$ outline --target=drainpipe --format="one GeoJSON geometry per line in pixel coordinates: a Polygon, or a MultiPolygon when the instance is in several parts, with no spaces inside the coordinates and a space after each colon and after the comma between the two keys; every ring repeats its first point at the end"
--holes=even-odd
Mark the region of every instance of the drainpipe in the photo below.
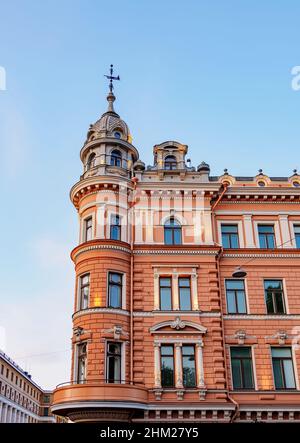
{"type": "MultiPolygon", "coordinates": [[[[228,400],[233,403],[235,408],[231,416],[230,420],[231,424],[236,418],[239,412],[239,405],[237,401],[230,396],[229,389],[229,382],[228,384],[229,377],[227,363],[227,357],[225,343],[225,330],[223,314],[225,312],[223,308],[223,299],[221,289],[220,263],[223,253],[223,248],[221,245],[217,244],[220,248],[216,258],[219,290],[220,298],[221,322],[221,326],[223,339],[224,351],[224,364],[225,368],[226,390],[226,395],[228,400]]],[[[211,210],[212,212],[213,232],[216,237],[216,230],[215,217],[214,210],[218,204],[222,199],[228,188],[228,184],[223,184],[223,189],[221,193],[216,201],[213,205],[211,210]]]]}
{"type": "Polygon", "coordinates": [[[221,319],[221,324],[223,340],[224,354],[225,377],[226,381],[226,394],[227,398],[230,402],[234,404],[235,408],[235,409],[232,414],[230,420],[231,424],[234,421],[237,416],[239,412],[239,404],[230,396],[229,389],[229,382],[228,384],[229,377],[227,363],[227,358],[225,342],[225,331],[223,313],[224,313],[223,306],[223,299],[221,291],[221,287],[220,264],[220,260],[223,254],[223,248],[221,245],[216,259],[217,265],[218,279],[220,299],[221,319]]]}
{"type": "Polygon", "coordinates": [[[134,248],[134,221],[133,210],[135,203],[135,195],[136,187],[138,182],[138,178],[134,177],[131,180],[133,187],[133,197],[130,208],[132,210],[131,219],[131,229],[130,248],[131,252],[130,271],[130,383],[133,383],[133,288],[134,268],[133,270],[134,264],[134,256],[133,252],[134,248]]]}

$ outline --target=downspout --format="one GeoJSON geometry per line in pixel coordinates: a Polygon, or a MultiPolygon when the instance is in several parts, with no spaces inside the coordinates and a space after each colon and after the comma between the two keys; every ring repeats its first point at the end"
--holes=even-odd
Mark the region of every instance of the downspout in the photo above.
{"type": "MultiPolygon", "coordinates": [[[[220,249],[216,258],[217,270],[218,276],[218,280],[220,299],[221,321],[221,326],[223,339],[224,353],[225,381],[226,379],[226,395],[228,400],[233,404],[235,408],[231,416],[230,420],[231,424],[236,418],[239,412],[239,405],[237,401],[230,396],[229,389],[229,377],[227,363],[227,358],[225,342],[225,330],[223,314],[225,312],[223,308],[223,300],[221,288],[220,263],[223,253],[223,247],[219,244],[220,249]]],[[[212,212],[213,232],[216,237],[215,215],[213,212],[216,207],[223,197],[228,188],[228,184],[224,184],[223,189],[221,193],[216,201],[212,207],[212,212]]]]}
{"type": "Polygon", "coordinates": [[[135,176],[130,180],[133,184],[133,198],[131,204],[131,228],[130,249],[131,253],[130,266],[130,384],[133,384],[133,288],[134,268],[133,270],[134,264],[134,214],[133,210],[135,203],[135,193],[138,180],[135,176]]]}

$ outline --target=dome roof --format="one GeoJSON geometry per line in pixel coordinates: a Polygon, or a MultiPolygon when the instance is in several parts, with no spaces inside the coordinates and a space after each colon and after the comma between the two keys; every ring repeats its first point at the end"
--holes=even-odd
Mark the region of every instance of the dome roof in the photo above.
{"type": "Polygon", "coordinates": [[[110,137],[117,138],[127,141],[131,143],[131,138],[128,126],[127,125],[114,110],[113,103],[115,99],[114,93],[110,92],[107,97],[108,105],[108,110],[102,115],[100,119],[90,126],[87,136],[87,142],[97,139],[110,137]]]}

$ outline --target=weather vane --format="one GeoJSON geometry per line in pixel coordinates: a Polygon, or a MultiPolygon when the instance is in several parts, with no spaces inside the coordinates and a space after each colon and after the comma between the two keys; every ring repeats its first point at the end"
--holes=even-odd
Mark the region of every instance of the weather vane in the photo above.
{"type": "Polygon", "coordinates": [[[120,79],[119,74],[117,77],[113,76],[113,66],[111,63],[110,68],[110,75],[104,75],[106,78],[110,80],[109,87],[111,94],[113,90],[113,86],[114,88],[113,83],[114,80],[118,80],[119,81],[120,79]]]}

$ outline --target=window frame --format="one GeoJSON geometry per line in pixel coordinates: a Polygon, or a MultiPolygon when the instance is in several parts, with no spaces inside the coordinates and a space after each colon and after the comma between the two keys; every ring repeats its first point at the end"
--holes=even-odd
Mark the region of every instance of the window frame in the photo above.
{"type": "Polygon", "coordinates": [[[187,343],[183,343],[181,347],[181,363],[182,373],[183,387],[186,389],[192,389],[197,387],[197,374],[196,355],[196,348],[195,344],[191,343],[192,344],[187,343]],[[194,383],[193,385],[189,385],[185,384],[184,367],[184,358],[192,355],[190,354],[184,354],[184,353],[183,349],[186,347],[191,347],[193,348],[194,368],[193,366],[194,372],[194,383]]]}
{"type": "Polygon", "coordinates": [[[122,240],[122,218],[120,214],[110,214],[110,238],[111,240],[120,241],[122,240]],[[113,238],[112,233],[114,229],[116,229],[117,227],[118,237],[119,238],[113,238]],[[118,223],[112,223],[113,219],[118,220],[118,223]]]}
{"type": "Polygon", "coordinates": [[[176,368],[175,363],[175,347],[173,343],[169,344],[168,343],[164,343],[160,345],[160,363],[161,387],[164,389],[170,388],[174,388],[175,386],[175,372],[176,368]],[[163,358],[171,358],[172,362],[172,384],[168,385],[164,384],[163,379],[163,366],[162,361],[163,363],[163,358]],[[172,348],[172,354],[167,354],[163,355],[162,352],[162,348],[163,348],[166,347],[172,348]]]}
{"type": "Polygon", "coordinates": [[[284,282],[285,281],[281,278],[263,278],[264,295],[266,310],[267,315],[284,315],[288,314],[288,311],[286,297],[286,292],[284,282]],[[265,283],[269,281],[277,281],[281,283],[282,305],[283,303],[283,312],[278,312],[277,304],[277,300],[273,295],[281,291],[274,289],[271,290],[272,294],[272,301],[274,312],[268,312],[267,295],[267,291],[268,291],[265,287],[265,283]],[[274,305],[274,301],[275,299],[275,303],[274,305]],[[276,306],[276,310],[274,309],[276,306]]]}
{"type": "Polygon", "coordinates": [[[90,214],[83,219],[83,227],[82,238],[83,242],[85,242],[93,240],[94,236],[93,229],[94,225],[93,214],[90,214]],[[91,238],[88,239],[88,232],[90,232],[90,234],[91,238]],[[88,223],[91,222],[91,226],[88,226],[88,223]]]}
{"type": "Polygon", "coordinates": [[[90,273],[88,272],[89,273],[85,273],[78,276],[78,296],[77,309],[78,311],[82,310],[87,309],[89,308],[90,300],[90,282],[91,284],[90,277],[90,273]],[[86,307],[82,307],[83,305],[83,289],[86,287],[88,287],[88,292],[87,305],[86,307]],[[88,283],[83,285],[82,284],[82,280],[85,278],[83,277],[88,277],[88,283]]]}
{"type": "Polygon", "coordinates": [[[270,346],[271,359],[272,365],[273,380],[274,386],[275,391],[295,391],[298,389],[296,373],[296,367],[294,359],[293,350],[291,346],[270,346]],[[286,385],[286,377],[284,368],[282,364],[281,363],[286,360],[291,361],[292,365],[293,374],[294,386],[293,388],[287,388],[286,385]],[[276,387],[276,381],[274,367],[274,360],[276,361],[280,361],[280,370],[284,387],[280,388],[276,387]],[[290,353],[290,357],[273,357],[272,352],[272,351],[276,349],[289,349],[290,353]]]}
{"type": "Polygon", "coordinates": [[[123,301],[124,295],[124,282],[125,276],[124,278],[124,273],[118,271],[112,270],[108,270],[107,275],[107,289],[106,306],[111,309],[123,309],[124,307],[124,299],[123,301]],[[111,299],[110,290],[111,286],[115,286],[119,288],[120,288],[120,306],[111,306],[111,299]],[[111,281],[109,277],[113,274],[117,275],[121,277],[121,283],[111,281]]]}
{"type": "Polygon", "coordinates": [[[164,245],[169,246],[175,246],[182,245],[183,243],[183,233],[182,224],[174,217],[169,217],[165,222],[163,226],[164,228],[164,245]],[[171,232],[171,243],[166,242],[166,232],[171,232]],[[175,232],[175,231],[179,232],[180,236],[180,240],[179,242],[175,242],[176,237],[175,232]],[[171,225],[171,221],[176,224],[171,225]]]}
{"type": "Polygon", "coordinates": [[[193,305],[192,298],[193,300],[192,287],[191,276],[189,275],[185,276],[182,275],[178,276],[178,302],[179,310],[182,311],[191,311],[193,307],[193,305]],[[189,309],[182,309],[181,304],[181,289],[189,289],[189,302],[190,306],[189,309]],[[189,282],[189,286],[180,286],[180,281],[182,280],[188,280],[189,282]]]}
{"type": "Polygon", "coordinates": [[[295,247],[296,249],[300,249],[300,223],[293,223],[293,229],[294,239],[295,247]],[[298,227],[299,231],[297,234],[296,230],[298,227]]]}
{"type": "Polygon", "coordinates": [[[240,249],[241,247],[239,228],[239,224],[237,223],[231,222],[225,223],[221,221],[220,226],[220,230],[222,246],[226,249],[240,249]],[[232,226],[236,227],[236,232],[224,232],[223,234],[223,227],[234,227],[232,226]],[[237,242],[237,246],[232,246],[232,237],[236,235],[237,242]],[[224,243],[224,237],[226,237],[229,244],[229,246],[225,246],[224,243]]]}
{"type": "Polygon", "coordinates": [[[226,304],[226,311],[228,315],[245,315],[249,314],[249,310],[247,294],[247,289],[246,280],[243,278],[225,278],[224,281],[225,292],[226,304]],[[238,308],[237,297],[237,292],[241,291],[243,290],[233,289],[228,289],[227,286],[227,282],[229,282],[230,281],[242,281],[244,289],[243,288],[244,296],[245,312],[239,312],[237,308],[238,308]],[[230,312],[228,306],[228,298],[227,291],[234,291],[234,295],[235,301],[236,312],[230,312]]]}
{"type": "Polygon", "coordinates": [[[177,165],[178,165],[177,159],[175,155],[171,154],[168,154],[164,159],[164,170],[167,171],[173,171],[178,169],[177,165]],[[171,158],[173,159],[171,160],[167,160],[171,158]],[[170,167],[165,167],[168,165],[170,167]]]}
{"type": "Polygon", "coordinates": [[[262,223],[258,222],[257,225],[257,231],[259,246],[260,249],[276,249],[277,247],[276,236],[275,223],[262,223]],[[266,232],[260,233],[259,231],[261,227],[271,227],[273,228],[273,232],[271,233],[266,232]],[[272,235],[273,239],[274,246],[270,247],[269,244],[269,237],[271,237],[272,235]],[[261,236],[264,236],[264,240],[266,245],[264,248],[261,244],[261,236]]]}
{"type": "Polygon", "coordinates": [[[107,340],[105,346],[105,383],[110,384],[120,384],[125,381],[123,379],[122,381],[123,369],[123,343],[119,341],[107,340]],[[109,374],[109,369],[110,357],[114,358],[117,357],[119,358],[119,378],[113,378],[113,381],[110,381],[109,374]],[[110,345],[115,345],[119,346],[119,354],[110,353],[109,350],[110,345]]]}
{"type": "Polygon", "coordinates": [[[82,342],[77,344],[76,345],[76,358],[75,363],[76,361],[75,372],[75,379],[77,384],[83,384],[86,382],[87,378],[87,360],[88,350],[88,346],[87,342],[82,342]],[[84,377],[83,379],[79,379],[80,367],[80,359],[83,355],[84,357],[84,377]],[[85,353],[80,354],[80,349],[82,346],[82,349],[85,345],[85,353]]]}
{"type": "Polygon", "coordinates": [[[173,277],[168,275],[160,275],[159,278],[159,310],[162,311],[173,311],[173,277]],[[162,305],[161,300],[162,300],[161,293],[161,289],[170,289],[170,305],[171,305],[170,309],[162,309],[162,305]],[[165,279],[164,280],[170,279],[170,286],[161,286],[161,280],[165,279]]]}
{"type": "Polygon", "coordinates": [[[122,152],[118,149],[113,149],[110,153],[110,166],[117,167],[122,167],[123,161],[122,152]],[[118,156],[117,154],[118,152],[118,156]]]}
{"type": "MultiPolygon", "coordinates": [[[[231,376],[232,390],[237,391],[255,391],[256,389],[255,368],[255,363],[253,351],[253,347],[251,346],[247,346],[237,345],[235,346],[229,346],[230,363],[231,371],[231,376]],[[250,360],[251,364],[251,371],[252,387],[242,387],[236,388],[234,385],[233,365],[232,362],[233,360],[237,360],[241,361],[246,360],[250,360]],[[245,348],[249,349],[249,353],[250,357],[246,358],[239,357],[233,358],[232,359],[232,355],[231,351],[234,349],[245,349],[245,348]]],[[[245,377],[244,374],[244,369],[243,367],[241,374],[241,379],[243,386],[244,384],[245,377]]],[[[239,369],[241,370],[241,364],[239,369]]]]}

